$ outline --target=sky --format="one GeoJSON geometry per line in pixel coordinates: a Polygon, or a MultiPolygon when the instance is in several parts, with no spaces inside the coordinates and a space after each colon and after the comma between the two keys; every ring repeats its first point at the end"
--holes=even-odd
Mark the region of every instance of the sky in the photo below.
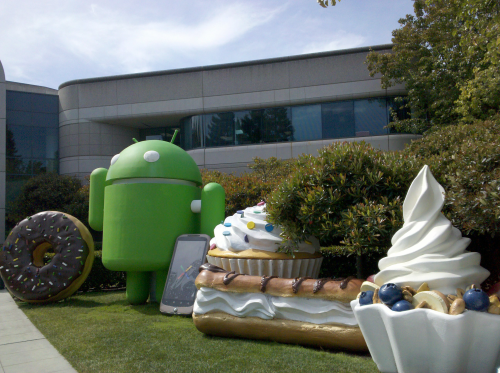
{"type": "Polygon", "coordinates": [[[219,64],[370,46],[391,43],[391,31],[399,27],[398,20],[413,12],[413,0],[343,0],[334,7],[322,8],[313,0],[192,0],[188,1],[164,0],[0,0],[0,58],[8,81],[39,85],[57,89],[60,84],[70,80],[219,64]]]}

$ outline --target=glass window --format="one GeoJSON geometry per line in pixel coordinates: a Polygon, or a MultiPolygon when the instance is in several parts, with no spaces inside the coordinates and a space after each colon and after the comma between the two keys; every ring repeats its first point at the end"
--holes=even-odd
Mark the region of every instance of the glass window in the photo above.
{"type": "Polygon", "coordinates": [[[31,148],[32,144],[37,138],[33,139],[33,134],[31,130],[34,127],[18,126],[7,126],[6,137],[6,155],[13,157],[31,158],[31,148]]]}
{"type": "Polygon", "coordinates": [[[33,141],[32,146],[32,157],[41,158],[50,158],[52,159],[57,158],[58,146],[58,128],[49,128],[31,127],[30,131],[33,137],[37,141],[33,141]]]}
{"type": "Polygon", "coordinates": [[[30,112],[20,111],[15,111],[7,110],[6,115],[7,125],[17,125],[30,126],[32,123],[32,115],[34,115],[30,112]]]}
{"type": "Polygon", "coordinates": [[[26,111],[32,111],[32,100],[34,95],[30,93],[24,92],[10,91],[6,91],[6,100],[7,110],[26,111]]]}
{"type": "Polygon", "coordinates": [[[33,94],[32,101],[32,111],[39,113],[50,113],[55,114],[53,113],[59,114],[59,101],[57,95],[37,94],[33,94]]]}
{"type": "Polygon", "coordinates": [[[32,113],[32,118],[31,116],[32,123],[31,125],[38,127],[58,128],[59,122],[58,114],[50,113],[32,113]]]}
{"type": "Polygon", "coordinates": [[[28,159],[16,157],[6,157],[6,173],[9,174],[16,174],[21,175],[30,174],[32,173],[31,164],[30,164],[28,159]]]}
{"type": "Polygon", "coordinates": [[[355,131],[356,136],[370,136],[385,135],[388,133],[387,128],[383,128],[388,124],[387,118],[386,101],[384,97],[383,99],[376,99],[354,100],[354,107],[355,131]]]}
{"type": "Polygon", "coordinates": [[[291,118],[291,108],[282,107],[280,108],[272,108],[263,110],[262,131],[262,136],[263,142],[284,142],[293,140],[293,128],[291,118]]]}
{"type": "Polygon", "coordinates": [[[293,141],[303,141],[318,140],[322,139],[322,128],[321,105],[309,105],[307,106],[300,106],[292,107],[293,141]]]}
{"type": "Polygon", "coordinates": [[[322,104],[322,135],[324,139],[333,138],[354,137],[355,133],[354,118],[353,101],[341,101],[327,104],[322,104]]]}
{"type": "Polygon", "coordinates": [[[31,164],[32,172],[35,176],[36,175],[48,172],[58,173],[58,161],[55,159],[33,159],[29,161],[31,164]]]}
{"type": "Polygon", "coordinates": [[[234,119],[234,113],[230,112],[225,113],[209,114],[203,116],[204,125],[205,141],[206,147],[221,146],[234,145],[235,143],[234,137],[235,133],[234,119]]]}
{"type": "Polygon", "coordinates": [[[203,125],[202,127],[203,120],[203,116],[192,116],[182,120],[181,125],[180,137],[181,143],[181,147],[185,150],[193,149],[202,147],[203,145],[202,141],[203,137],[203,125]]]}
{"type": "Polygon", "coordinates": [[[253,110],[251,111],[240,111],[235,113],[235,126],[236,144],[254,144],[262,142],[261,128],[262,124],[262,118],[263,110],[253,110]]]}

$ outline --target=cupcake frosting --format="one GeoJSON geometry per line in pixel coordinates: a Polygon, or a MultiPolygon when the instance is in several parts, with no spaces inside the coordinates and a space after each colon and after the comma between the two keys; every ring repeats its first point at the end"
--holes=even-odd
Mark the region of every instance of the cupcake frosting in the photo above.
{"type": "Polygon", "coordinates": [[[379,261],[380,272],[375,276],[375,284],[382,285],[389,282],[401,285],[419,286],[426,281],[432,289],[438,290],[446,294],[454,293],[457,288],[465,288],[473,283],[479,286],[489,275],[489,271],[479,266],[481,254],[465,251],[471,240],[463,237],[460,232],[441,212],[444,202],[444,190],[435,179],[426,165],[411,184],[403,206],[404,225],[392,238],[392,245],[387,256],[379,261]]]}
{"type": "MultiPolygon", "coordinates": [[[[278,227],[266,221],[267,215],[265,211],[266,203],[259,203],[258,205],[241,210],[232,216],[226,218],[224,222],[216,226],[214,230],[215,237],[211,240],[211,244],[215,244],[220,250],[227,251],[238,252],[250,249],[259,250],[270,252],[276,252],[283,241],[281,236],[282,230],[278,227]]],[[[320,250],[319,242],[315,237],[310,237],[310,239],[299,244],[298,251],[312,254],[320,250]]]]}

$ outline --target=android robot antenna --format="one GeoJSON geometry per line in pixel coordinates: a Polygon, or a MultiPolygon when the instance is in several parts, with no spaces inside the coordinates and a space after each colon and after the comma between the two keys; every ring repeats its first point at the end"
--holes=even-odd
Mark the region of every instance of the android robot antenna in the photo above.
{"type": "Polygon", "coordinates": [[[171,142],[172,143],[174,143],[175,137],[176,139],[177,134],[179,131],[180,130],[176,129],[172,137],[171,142]]]}

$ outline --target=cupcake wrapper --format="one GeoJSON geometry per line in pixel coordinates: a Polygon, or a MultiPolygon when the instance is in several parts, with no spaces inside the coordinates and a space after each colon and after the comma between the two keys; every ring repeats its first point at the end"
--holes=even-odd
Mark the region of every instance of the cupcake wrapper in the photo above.
{"type": "Polygon", "coordinates": [[[234,271],[238,273],[256,276],[277,276],[283,278],[288,278],[305,277],[318,278],[321,265],[323,258],[285,260],[273,259],[240,259],[215,257],[207,255],[207,260],[209,263],[222,268],[228,271],[234,271]]]}
{"type": "Polygon", "coordinates": [[[500,362],[500,316],[482,312],[468,311],[460,315],[449,315],[427,309],[417,309],[401,312],[396,312],[383,305],[371,305],[359,306],[358,300],[353,300],[351,305],[373,359],[381,372],[397,372],[402,373],[425,372],[453,373],[460,372],[496,372],[500,362]]]}

